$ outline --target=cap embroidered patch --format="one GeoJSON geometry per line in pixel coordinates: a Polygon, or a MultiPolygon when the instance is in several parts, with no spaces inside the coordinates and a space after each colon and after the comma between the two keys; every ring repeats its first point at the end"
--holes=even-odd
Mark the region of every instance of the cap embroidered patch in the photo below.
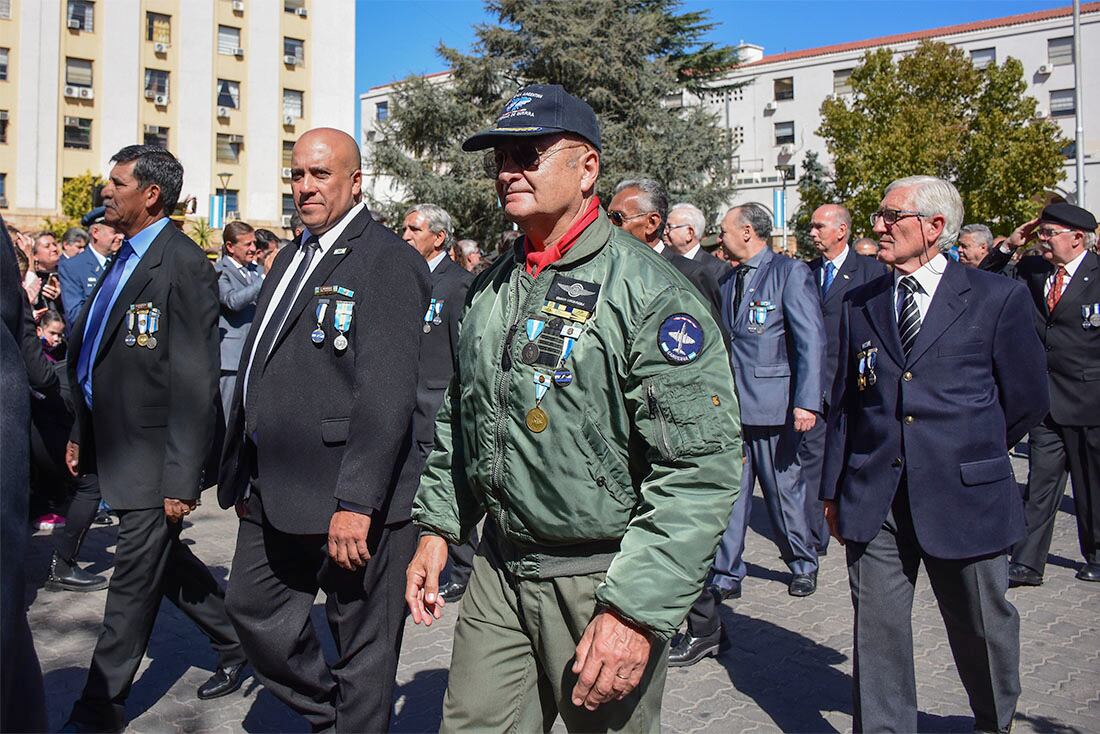
{"type": "Polygon", "coordinates": [[[658,330],[658,345],[663,355],[668,362],[678,365],[686,364],[695,360],[700,354],[704,344],[704,333],[698,321],[688,314],[678,313],[670,316],[663,321],[658,330]]]}

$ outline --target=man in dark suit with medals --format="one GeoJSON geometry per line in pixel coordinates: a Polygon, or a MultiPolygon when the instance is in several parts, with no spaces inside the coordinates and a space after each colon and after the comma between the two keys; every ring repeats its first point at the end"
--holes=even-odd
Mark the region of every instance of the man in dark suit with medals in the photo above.
{"type": "Polygon", "coordinates": [[[236,504],[241,521],[227,596],[228,610],[255,672],[275,695],[305,717],[314,730],[384,731],[388,728],[403,621],[404,570],[414,550],[418,532],[409,519],[413,491],[395,491],[396,480],[410,445],[410,421],[417,404],[417,379],[422,317],[430,302],[430,276],[423,258],[372,218],[361,199],[360,151],[352,138],[343,132],[321,127],[305,133],[293,147],[292,192],[305,228],[298,242],[276,258],[264,282],[239,367],[219,476],[219,500],[224,508],[236,504]],[[336,642],[337,661],[330,669],[309,616],[320,588],[326,592],[326,614],[336,642]]]}
{"type": "MultiPolygon", "coordinates": [[[[406,213],[401,237],[425,259],[431,272],[432,288],[430,305],[423,315],[417,405],[413,420],[413,440],[408,458],[401,471],[399,490],[415,494],[425,462],[434,442],[435,419],[453,374],[458,343],[459,323],[467,291],[474,276],[447,256],[454,241],[452,219],[445,210],[435,204],[417,204],[406,213]]],[[[475,528],[467,542],[449,547],[449,579],[439,590],[446,602],[456,601],[462,596],[471,573],[478,536],[475,528]]]]}
{"type": "Polygon", "coordinates": [[[119,516],[118,541],[104,618],[84,690],[68,721],[75,730],[118,731],[125,727],[125,701],[145,651],[163,595],[200,626],[219,654],[219,669],[198,691],[200,699],[232,693],[240,685],[244,654],[225,612],[223,593],[205,566],[180,539],[181,520],[194,509],[200,494],[203,462],[214,436],[218,362],[216,278],[201,250],[168,222],[182,186],[183,168],[168,151],[151,146],[133,145],[120,150],[103,191],[106,222],[124,235],[123,245],[73,327],[69,365],[76,419],[65,459],[73,475],[97,475],[102,496],[119,516]]]}

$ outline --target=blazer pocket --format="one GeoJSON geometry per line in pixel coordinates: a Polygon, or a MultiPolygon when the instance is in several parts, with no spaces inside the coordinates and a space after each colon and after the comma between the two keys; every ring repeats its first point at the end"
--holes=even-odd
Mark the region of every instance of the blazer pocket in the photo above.
{"type": "Polygon", "coordinates": [[[848,472],[857,472],[860,470],[870,457],[870,454],[866,454],[852,453],[848,458],[846,468],[848,472]]]}
{"type": "Polygon", "coordinates": [[[346,443],[348,435],[349,418],[334,418],[330,419],[322,419],[321,424],[321,435],[323,444],[328,445],[337,445],[346,443]]]}
{"type": "Polygon", "coordinates": [[[788,363],[780,363],[778,364],[755,365],[753,373],[755,377],[788,377],[792,374],[788,363]]]}
{"type": "Polygon", "coordinates": [[[961,344],[949,344],[941,346],[937,349],[937,356],[944,357],[978,355],[983,353],[986,349],[986,345],[980,342],[961,344]]]}
{"type": "Polygon", "coordinates": [[[972,486],[993,483],[1013,476],[1011,461],[1007,455],[997,458],[964,463],[960,464],[960,473],[962,483],[967,486],[972,486]]]}
{"type": "Polygon", "coordinates": [[[1100,380],[1100,368],[1085,368],[1082,372],[1082,379],[1087,382],[1100,380]]]}
{"type": "Polygon", "coordinates": [[[144,427],[161,427],[167,425],[167,416],[168,410],[166,406],[141,406],[138,410],[138,418],[139,426],[144,427]]]}

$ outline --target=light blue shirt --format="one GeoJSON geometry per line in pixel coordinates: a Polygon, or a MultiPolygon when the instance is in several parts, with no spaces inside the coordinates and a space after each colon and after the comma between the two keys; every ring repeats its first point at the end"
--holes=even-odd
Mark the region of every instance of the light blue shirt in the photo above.
{"type": "MultiPolygon", "coordinates": [[[[94,335],[92,343],[92,367],[88,371],[88,379],[81,385],[88,408],[92,409],[92,387],[95,357],[98,353],[109,316],[120,293],[155,239],[170,221],[167,217],[163,217],[146,227],[128,240],[134,252],[124,263],[120,279],[114,291],[110,296],[106,311],[107,316],[103,320],[99,333],[94,335]]],[[[96,301],[104,296],[102,288],[96,295],[87,313],[91,314],[94,310],[96,301]]],[[[86,322],[83,339],[85,343],[91,337],[88,332],[90,320],[86,322]]]]}

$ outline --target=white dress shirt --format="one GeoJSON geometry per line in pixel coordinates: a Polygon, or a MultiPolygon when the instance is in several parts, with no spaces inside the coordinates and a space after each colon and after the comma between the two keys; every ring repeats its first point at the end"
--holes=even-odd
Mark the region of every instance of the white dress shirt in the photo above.
{"type": "Polygon", "coordinates": [[[658,241],[652,248],[654,252],[658,254],[662,254],[666,248],[666,246],[663,241],[658,241]]]}
{"type": "Polygon", "coordinates": [[[101,254],[93,247],[89,245],[87,249],[90,250],[97,261],[99,266],[101,269],[105,267],[107,257],[101,254]]]}
{"type": "Polygon", "coordinates": [[[683,257],[690,259],[694,259],[697,254],[701,248],[701,243],[697,243],[692,249],[687,252],[683,254],[683,257]]]}
{"type": "Polygon", "coordinates": [[[447,255],[447,251],[443,250],[430,260],[429,259],[427,263],[430,271],[433,272],[442,261],[447,255]]]}
{"type": "MultiPolygon", "coordinates": [[[[938,253],[914,273],[910,273],[921,287],[914,295],[922,323],[926,318],[932,299],[941,280],[948,263],[947,259],[942,253],[938,253]]],[[[894,270],[894,304],[898,303],[898,292],[900,279],[906,275],[894,270]]]]}
{"type": "MultiPolygon", "coordinates": [[[[1087,249],[1082,249],[1078,256],[1064,266],[1066,273],[1063,279],[1062,291],[1060,295],[1064,294],[1070,283],[1076,271],[1083,261],[1084,258],[1087,253],[1087,249]]],[[[1044,287],[1044,296],[1050,295],[1049,294],[1057,274],[1057,264],[1054,268],[1046,280],[1044,287]]]]}
{"type": "Polygon", "coordinates": [[[825,273],[825,269],[824,264],[831,262],[835,269],[833,274],[835,278],[840,272],[842,266],[846,260],[850,249],[846,243],[844,248],[835,258],[831,259],[823,257],[823,265],[819,277],[819,286],[824,285],[825,273]]]}

